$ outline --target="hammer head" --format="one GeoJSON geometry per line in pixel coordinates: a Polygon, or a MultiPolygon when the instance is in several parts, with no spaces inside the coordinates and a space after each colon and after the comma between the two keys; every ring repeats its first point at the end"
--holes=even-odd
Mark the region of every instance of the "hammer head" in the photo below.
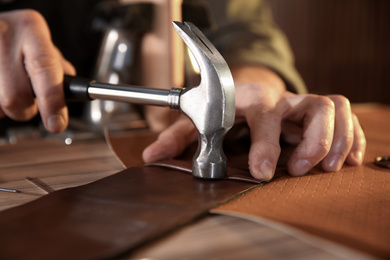
{"type": "Polygon", "coordinates": [[[229,129],[233,126],[235,117],[235,90],[233,78],[229,68],[226,62],[222,56],[213,45],[195,25],[188,23],[172,22],[176,31],[189,48],[196,60],[200,68],[201,80],[199,86],[193,87],[189,89],[184,89],[180,97],[180,109],[191,119],[198,131],[198,148],[193,160],[193,175],[202,178],[216,179],[225,177],[226,173],[226,158],[222,147],[224,137],[229,129]]]}

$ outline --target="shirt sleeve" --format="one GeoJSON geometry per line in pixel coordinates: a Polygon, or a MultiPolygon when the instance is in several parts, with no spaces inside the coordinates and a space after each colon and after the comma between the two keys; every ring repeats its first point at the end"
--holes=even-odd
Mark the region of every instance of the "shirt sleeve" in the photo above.
{"type": "Polygon", "coordinates": [[[306,88],[302,79],[294,65],[294,58],[286,36],[277,26],[273,21],[271,11],[267,2],[263,0],[209,0],[210,9],[213,19],[213,26],[211,32],[208,37],[219,50],[230,66],[245,65],[262,65],[278,73],[285,82],[288,90],[298,93],[306,93],[306,88]],[[221,12],[221,8],[224,8],[224,12],[221,12]]]}

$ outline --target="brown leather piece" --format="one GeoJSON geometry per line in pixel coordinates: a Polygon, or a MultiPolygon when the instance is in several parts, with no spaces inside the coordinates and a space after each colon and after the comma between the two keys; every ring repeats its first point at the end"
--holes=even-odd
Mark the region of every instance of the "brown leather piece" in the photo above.
{"type": "Polygon", "coordinates": [[[111,150],[126,169],[131,167],[143,165],[142,153],[145,148],[150,144],[157,139],[158,133],[143,130],[127,132],[123,133],[113,133],[106,129],[105,137],[108,145],[110,146],[111,150]]]}
{"type": "Polygon", "coordinates": [[[104,259],[117,256],[158,237],[207,213],[210,208],[233,198],[242,192],[253,187],[253,183],[242,182],[227,180],[203,180],[195,178],[186,172],[161,167],[151,166],[149,167],[133,167],[111,176],[86,185],[54,192],[39,199],[21,206],[4,211],[0,213],[0,259],[26,259],[35,260],[54,259],[61,260],[104,259]]]}
{"type": "MultiPolygon", "coordinates": [[[[248,165],[248,153],[250,145],[249,130],[246,124],[240,124],[233,127],[228,133],[225,139],[224,146],[224,151],[228,159],[228,173],[226,179],[250,182],[253,183],[262,183],[262,181],[255,179],[249,174],[248,165]]],[[[145,131],[136,131],[124,133],[110,133],[106,135],[106,140],[120,162],[127,168],[143,164],[142,155],[142,151],[158,137],[157,133],[145,131]]],[[[192,173],[192,160],[197,148],[197,143],[193,143],[177,159],[171,159],[150,163],[145,165],[150,165],[166,167],[192,173]]],[[[280,160],[280,164],[277,168],[274,178],[277,178],[286,174],[283,160],[280,160]]],[[[288,148],[284,152],[289,153],[288,148]]]]}
{"type": "Polygon", "coordinates": [[[169,160],[153,163],[146,167],[135,165],[142,165],[141,151],[158,136],[154,133],[138,131],[125,134],[109,134],[108,143],[126,167],[135,166],[116,174],[87,185],[56,191],[39,199],[15,208],[0,212],[0,259],[60,259],[103,259],[120,255],[181,226],[208,212],[208,210],[237,196],[243,192],[262,183],[252,178],[247,169],[247,155],[248,141],[246,135],[235,135],[231,142],[246,140],[227,147],[229,155],[228,177],[223,180],[203,180],[191,176],[192,157],[196,149],[196,143],[180,156],[180,160],[169,160]]]}
{"type": "Polygon", "coordinates": [[[390,106],[364,106],[353,109],[358,116],[367,137],[367,150],[364,165],[358,167],[344,166],[340,172],[332,173],[325,173],[318,168],[314,169],[308,175],[300,177],[285,176],[252,190],[240,197],[213,210],[213,212],[221,214],[229,214],[254,217],[266,218],[285,223],[304,231],[385,259],[390,259],[390,170],[374,165],[375,156],[390,156],[390,106]]]}
{"type": "MultiPolygon", "coordinates": [[[[177,160],[171,159],[173,160],[165,160],[146,164],[146,166],[157,166],[164,167],[181,171],[185,172],[192,173],[192,162],[189,160],[177,160]]],[[[263,183],[263,181],[257,180],[250,176],[248,170],[230,168],[229,167],[227,176],[223,179],[228,180],[233,180],[246,182],[250,183],[257,184],[263,183]]]]}

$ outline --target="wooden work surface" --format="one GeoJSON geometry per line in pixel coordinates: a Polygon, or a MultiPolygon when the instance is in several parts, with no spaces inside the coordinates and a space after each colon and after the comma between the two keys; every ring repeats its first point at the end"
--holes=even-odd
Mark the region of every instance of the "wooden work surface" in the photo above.
{"type": "MultiPolygon", "coordinates": [[[[282,231],[273,228],[267,225],[263,225],[234,217],[218,215],[210,215],[198,221],[187,226],[164,238],[138,250],[124,259],[218,259],[336,259],[349,258],[348,250],[344,251],[336,246],[330,252],[328,247],[314,246],[282,231]]],[[[24,178],[28,177],[36,178],[50,188],[56,190],[85,184],[113,174],[124,168],[110,150],[103,138],[95,138],[87,140],[75,140],[71,145],[67,145],[60,139],[53,138],[49,139],[27,140],[13,145],[9,144],[0,145],[0,188],[17,189],[21,193],[0,192],[0,211],[37,199],[47,193],[24,178]]],[[[355,108],[355,112],[362,115],[362,120],[369,120],[370,112],[384,110],[389,111],[389,107],[372,105],[362,105],[355,108]]],[[[389,140],[388,133],[375,133],[375,126],[367,126],[366,133],[375,137],[375,142],[382,140],[389,140]]],[[[370,161],[375,158],[365,158],[370,161]]],[[[362,259],[367,256],[361,255],[362,259]]]]}

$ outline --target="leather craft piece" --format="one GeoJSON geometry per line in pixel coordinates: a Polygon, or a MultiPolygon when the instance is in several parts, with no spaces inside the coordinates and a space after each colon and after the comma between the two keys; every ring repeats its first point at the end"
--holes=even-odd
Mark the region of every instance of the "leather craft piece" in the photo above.
{"type": "Polygon", "coordinates": [[[129,168],[135,166],[139,166],[143,165],[142,154],[143,150],[150,144],[157,139],[157,133],[143,130],[127,132],[123,133],[114,133],[110,132],[108,126],[106,126],[105,133],[105,138],[108,145],[117,158],[125,168],[129,168]]]}
{"type": "MultiPolygon", "coordinates": [[[[174,169],[192,174],[192,162],[189,160],[163,160],[165,161],[160,161],[146,164],[146,166],[159,166],[174,169]]],[[[246,182],[256,184],[267,183],[262,181],[255,179],[249,175],[249,174],[248,170],[239,169],[235,168],[229,168],[228,171],[229,174],[223,179],[228,180],[233,180],[246,182]]]]}
{"type": "Polygon", "coordinates": [[[185,172],[172,169],[154,166],[148,167],[134,167],[87,185],[56,191],[27,204],[4,211],[0,213],[0,259],[23,259],[38,260],[50,259],[63,260],[104,259],[114,257],[127,252],[148,241],[158,238],[171,231],[207,213],[209,209],[234,197],[246,190],[256,186],[252,183],[224,180],[215,181],[198,179],[185,172]]]}
{"type": "Polygon", "coordinates": [[[390,259],[390,170],[374,165],[374,159],[378,156],[388,156],[390,144],[390,106],[364,106],[354,108],[365,131],[367,142],[367,150],[364,165],[359,167],[344,166],[340,172],[332,173],[325,173],[316,167],[309,175],[298,177],[284,176],[270,183],[257,188],[230,202],[211,211],[215,213],[239,216],[253,220],[258,216],[259,222],[264,218],[284,223],[309,233],[385,259],[390,259]]]}

